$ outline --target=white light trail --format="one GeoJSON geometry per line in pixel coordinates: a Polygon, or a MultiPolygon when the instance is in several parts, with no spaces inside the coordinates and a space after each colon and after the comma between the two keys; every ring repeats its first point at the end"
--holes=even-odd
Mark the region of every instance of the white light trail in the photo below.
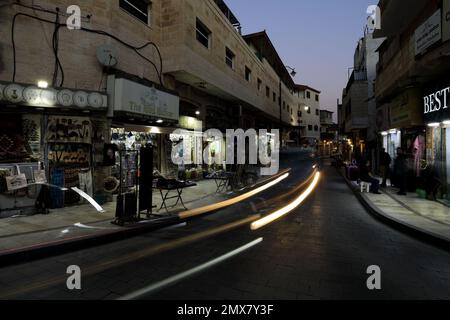
{"type": "Polygon", "coordinates": [[[246,251],[262,242],[264,238],[260,238],[217,258],[206,263],[171,277],[156,283],[120,298],[117,300],[133,300],[156,291],[173,284],[185,278],[189,277],[202,271],[212,267],[246,251]]]}

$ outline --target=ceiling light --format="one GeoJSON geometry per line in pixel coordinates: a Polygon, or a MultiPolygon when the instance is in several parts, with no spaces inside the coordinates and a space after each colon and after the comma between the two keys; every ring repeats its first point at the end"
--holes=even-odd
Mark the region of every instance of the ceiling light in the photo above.
{"type": "Polygon", "coordinates": [[[48,82],[43,80],[39,81],[38,80],[37,85],[38,87],[44,89],[48,88],[48,82]]]}

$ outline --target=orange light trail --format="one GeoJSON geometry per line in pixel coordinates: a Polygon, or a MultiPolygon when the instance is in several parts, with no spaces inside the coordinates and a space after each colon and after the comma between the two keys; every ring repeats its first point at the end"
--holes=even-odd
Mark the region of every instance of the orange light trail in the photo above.
{"type": "Polygon", "coordinates": [[[271,223],[287,214],[292,211],[304,202],[307,197],[313,192],[317,185],[320,179],[320,172],[317,172],[312,183],[310,185],[300,196],[288,205],[265,217],[252,223],[251,226],[251,230],[257,230],[271,223]]]}
{"type": "Polygon", "coordinates": [[[221,209],[235,204],[241,202],[258,194],[274,186],[282,181],[288,177],[290,173],[287,173],[274,180],[262,186],[244,194],[234,198],[218,203],[199,208],[186,211],[178,214],[179,219],[184,219],[189,218],[203,214],[221,209]]]}

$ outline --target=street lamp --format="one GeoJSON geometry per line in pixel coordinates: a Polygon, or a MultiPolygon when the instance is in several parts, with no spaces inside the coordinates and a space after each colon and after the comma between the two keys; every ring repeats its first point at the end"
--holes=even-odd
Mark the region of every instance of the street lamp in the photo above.
{"type": "Polygon", "coordinates": [[[292,71],[291,72],[290,75],[294,78],[297,74],[298,73],[294,70],[296,69],[288,66],[284,66],[288,69],[292,71]]]}

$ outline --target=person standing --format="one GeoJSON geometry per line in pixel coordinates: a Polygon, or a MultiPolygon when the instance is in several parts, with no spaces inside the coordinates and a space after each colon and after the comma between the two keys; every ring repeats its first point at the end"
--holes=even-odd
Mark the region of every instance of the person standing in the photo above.
{"type": "Polygon", "coordinates": [[[404,152],[402,148],[398,148],[397,151],[397,158],[395,159],[394,166],[394,172],[396,184],[396,186],[401,190],[396,194],[401,195],[407,195],[406,191],[407,171],[407,157],[404,152]]]}
{"type": "Polygon", "coordinates": [[[382,189],[387,187],[387,179],[389,178],[390,174],[390,166],[392,162],[392,160],[391,156],[387,153],[385,148],[383,148],[380,157],[380,169],[382,176],[383,180],[381,185],[382,189]]]}

